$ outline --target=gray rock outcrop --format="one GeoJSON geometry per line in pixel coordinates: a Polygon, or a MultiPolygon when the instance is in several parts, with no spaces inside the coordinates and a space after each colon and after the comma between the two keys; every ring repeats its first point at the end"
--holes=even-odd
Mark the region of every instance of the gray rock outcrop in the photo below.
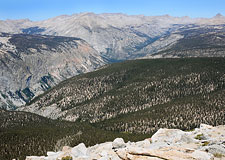
{"type": "Polygon", "coordinates": [[[206,125],[201,125],[201,127],[196,129],[193,131],[185,132],[180,130],[170,129],[161,129],[150,138],[143,141],[135,142],[130,142],[124,143],[123,139],[119,138],[116,139],[112,142],[108,142],[100,144],[90,147],[86,148],[84,144],[80,144],[72,148],[68,147],[64,147],[62,151],[56,152],[48,152],[48,157],[42,157],[28,156],[25,160],[61,160],[63,157],[68,156],[73,158],[73,160],[91,160],[95,159],[102,160],[163,160],[217,160],[225,160],[225,149],[224,144],[225,126],[220,126],[214,127],[206,125]],[[205,135],[206,139],[202,140],[198,134],[205,135]]]}
{"type": "Polygon", "coordinates": [[[125,148],[126,146],[126,145],[123,139],[121,138],[116,138],[113,142],[112,144],[113,148],[114,149],[125,148]]]}

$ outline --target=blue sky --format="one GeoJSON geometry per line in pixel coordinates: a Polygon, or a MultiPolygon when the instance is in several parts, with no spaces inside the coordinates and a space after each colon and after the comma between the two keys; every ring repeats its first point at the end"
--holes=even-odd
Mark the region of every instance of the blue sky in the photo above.
{"type": "Polygon", "coordinates": [[[132,15],[137,14],[142,14],[151,16],[168,14],[174,16],[179,16],[202,17],[211,17],[219,13],[225,15],[225,0],[0,0],[0,20],[11,19],[23,19],[28,18],[32,20],[41,20],[64,14],[70,15],[74,13],[86,12],[105,13],[124,13],[132,15]]]}

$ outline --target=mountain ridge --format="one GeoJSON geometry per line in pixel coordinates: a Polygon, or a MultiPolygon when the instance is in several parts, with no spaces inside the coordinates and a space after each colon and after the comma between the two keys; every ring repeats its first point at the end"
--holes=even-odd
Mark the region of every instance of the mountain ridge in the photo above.
{"type": "Polygon", "coordinates": [[[131,130],[128,129],[130,125],[125,125],[126,121],[133,121],[133,118],[120,121],[120,118],[130,114],[134,117],[140,118],[143,128],[140,127],[140,133],[151,133],[158,129],[158,124],[167,126],[172,124],[179,128],[184,128],[188,129],[199,124],[201,120],[202,123],[222,124],[224,116],[220,117],[223,101],[222,97],[224,85],[224,73],[223,69],[224,58],[184,58],[182,59],[166,59],[136,60],[128,61],[110,65],[96,71],[74,77],[63,82],[48,91],[44,94],[39,96],[23,107],[18,109],[21,110],[31,112],[54,119],[62,119],[72,121],[86,121],[94,124],[99,123],[98,125],[105,129],[122,132],[127,131],[131,132],[139,130],[134,128],[139,126],[136,122],[132,123],[136,127],[130,127],[131,130]],[[176,110],[166,117],[142,116],[146,118],[148,117],[154,122],[151,130],[145,130],[149,124],[144,125],[144,120],[135,114],[139,111],[143,114],[148,113],[155,112],[160,115],[170,108],[176,110]],[[210,119],[206,119],[200,115],[205,115],[206,113],[190,115],[187,121],[183,118],[182,123],[173,123],[176,119],[170,118],[176,116],[181,118],[186,112],[182,112],[182,108],[186,108],[187,112],[194,112],[198,110],[202,112],[209,112],[215,114],[210,119]],[[157,123],[161,117],[165,121],[172,121],[170,124],[166,123],[157,123]],[[200,121],[193,121],[193,116],[197,116],[200,121]],[[211,101],[218,101],[214,107],[211,101]],[[205,106],[205,109],[200,108],[205,106]]]}
{"type": "MultiPolygon", "coordinates": [[[[21,25],[17,22],[9,24],[12,26],[18,26],[10,30],[15,30],[15,33],[43,34],[63,36],[78,37],[85,40],[97,50],[101,54],[109,58],[113,59],[117,59],[126,60],[129,56],[129,52],[133,53],[137,53],[135,46],[139,47],[143,44],[150,44],[160,37],[164,36],[168,33],[170,34],[177,30],[181,29],[186,26],[193,25],[197,26],[201,28],[202,27],[225,24],[225,19],[221,16],[217,16],[217,18],[198,18],[194,19],[186,17],[174,17],[166,15],[164,16],[143,16],[137,15],[115,14],[99,14],[91,13],[87,12],[78,14],[58,16],[41,21],[34,22],[30,22],[25,21],[21,25]]],[[[5,30],[0,28],[0,31],[6,31],[13,27],[8,26],[5,30]]],[[[151,50],[147,50],[150,54],[155,53],[151,50]]],[[[4,21],[1,22],[4,24],[4,21]]]]}

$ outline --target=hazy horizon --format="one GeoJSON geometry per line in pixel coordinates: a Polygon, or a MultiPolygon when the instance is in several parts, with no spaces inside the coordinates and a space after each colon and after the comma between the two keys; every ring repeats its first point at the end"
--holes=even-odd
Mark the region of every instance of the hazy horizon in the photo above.
{"type": "Polygon", "coordinates": [[[151,0],[107,0],[63,0],[19,0],[21,1],[13,0],[9,0],[5,1],[0,1],[0,20],[12,19],[10,20],[19,19],[29,19],[35,21],[43,20],[62,15],[68,15],[77,14],[85,12],[92,12],[97,14],[104,13],[121,13],[129,15],[139,15],[152,16],[169,15],[175,17],[179,17],[188,16],[192,18],[210,18],[214,16],[218,13],[225,15],[225,1],[217,0],[182,0],[159,0],[155,1],[151,0]]]}
{"type": "MultiPolygon", "coordinates": [[[[25,18],[11,19],[0,19],[1,20],[5,21],[6,20],[27,20],[25,19],[32,21],[41,21],[49,19],[60,16],[71,16],[77,14],[93,13],[97,15],[100,14],[122,14],[130,16],[149,16],[149,15],[139,14],[133,14],[121,13],[123,12],[119,13],[115,13],[117,12],[113,13],[107,12],[103,13],[87,12],[79,12],[81,13],[66,14],[56,15],[52,17],[49,17],[45,19],[35,20],[29,18],[23,17],[25,18]]],[[[223,16],[225,16],[225,15],[224,15],[220,13],[218,13],[216,14],[211,17],[198,17],[182,16],[173,16],[169,14],[159,15],[150,15],[151,16],[168,16],[181,18],[182,17],[188,17],[193,19],[198,18],[205,18],[209,19],[214,17],[218,14],[220,14],[223,16]]]]}

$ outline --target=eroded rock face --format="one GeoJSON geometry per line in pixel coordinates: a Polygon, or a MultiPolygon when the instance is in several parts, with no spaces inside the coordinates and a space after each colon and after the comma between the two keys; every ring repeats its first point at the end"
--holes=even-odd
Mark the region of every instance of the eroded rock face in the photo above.
{"type": "Polygon", "coordinates": [[[31,99],[57,84],[63,80],[82,73],[92,71],[106,62],[99,56],[97,51],[90,46],[87,42],[79,38],[75,38],[35,35],[16,34],[0,33],[0,97],[0,107],[7,109],[14,109],[19,106],[23,105],[31,99]]]}
{"type": "Polygon", "coordinates": [[[68,147],[64,147],[62,151],[56,152],[48,152],[47,157],[38,157],[30,156],[25,159],[28,160],[61,160],[64,156],[69,156],[73,158],[73,160],[91,160],[95,159],[102,160],[142,160],[202,160],[225,159],[225,149],[224,144],[225,126],[220,126],[214,127],[206,125],[201,125],[201,127],[194,130],[190,132],[185,132],[180,130],[170,129],[161,129],[150,138],[143,141],[135,142],[127,142],[126,144],[122,138],[117,138],[112,142],[108,142],[100,144],[90,147],[86,148],[84,144],[80,144],[72,148],[68,147]],[[202,135],[206,135],[204,140],[200,138],[202,135]],[[201,136],[198,134],[201,133],[201,136]]]}

